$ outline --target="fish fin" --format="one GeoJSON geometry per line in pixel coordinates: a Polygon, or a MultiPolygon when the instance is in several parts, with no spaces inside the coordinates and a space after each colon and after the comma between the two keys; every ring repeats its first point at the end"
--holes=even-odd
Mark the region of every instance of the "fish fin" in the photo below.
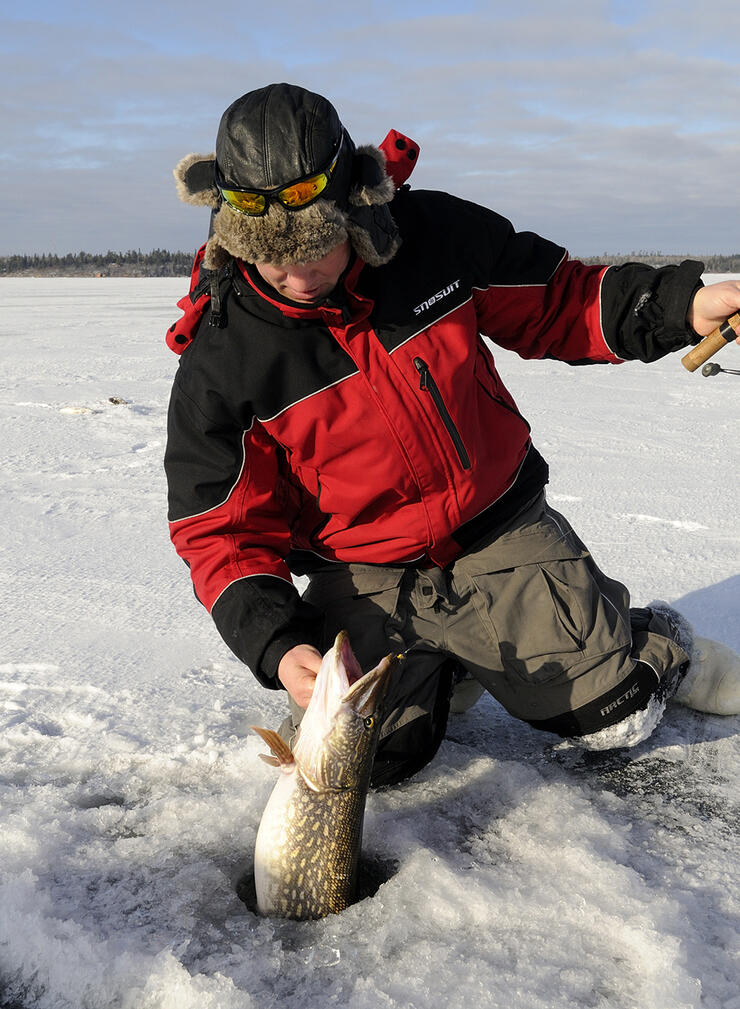
{"type": "Polygon", "coordinates": [[[274,767],[280,767],[280,761],[274,756],[269,755],[265,754],[258,754],[261,760],[270,765],[274,767]]]}
{"type": "Polygon", "coordinates": [[[276,767],[277,766],[286,767],[294,763],[294,756],[287,743],[273,730],[263,728],[255,726],[250,726],[263,740],[270,748],[275,756],[273,758],[267,757],[267,762],[272,763],[274,758],[276,767]]]}

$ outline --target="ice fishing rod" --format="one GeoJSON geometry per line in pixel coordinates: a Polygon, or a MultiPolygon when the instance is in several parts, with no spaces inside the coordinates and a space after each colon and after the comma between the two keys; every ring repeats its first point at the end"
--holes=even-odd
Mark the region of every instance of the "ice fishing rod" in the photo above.
{"type": "MultiPolygon", "coordinates": [[[[740,325],[740,313],[737,313],[720,325],[682,358],[682,363],[687,370],[693,372],[723,347],[736,338],[737,334],[734,327],[740,325]]],[[[709,374],[705,370],[703,373],[705,377],[709,374]]],[[[719,371],[726,371],[720,367],[719,371]]],[[[717,374],[713,370],[710,374],[717,374]]]]}

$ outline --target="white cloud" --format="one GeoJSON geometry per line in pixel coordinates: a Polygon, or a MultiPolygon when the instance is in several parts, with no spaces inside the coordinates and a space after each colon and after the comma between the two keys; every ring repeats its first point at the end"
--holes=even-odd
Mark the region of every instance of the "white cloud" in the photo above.
{"type": "Polygon", "coordinates": [[[108,20],[107,5],[68,3],[38,14],[39,22],[7,22],[2,26],[4,155],[0,162],[5,225],[1,252],[197,245],[205,233],[208,218],[176,202],[169,169],[189,150],[212,150],[220,113],[239,94],[274,80],[292,80],[327,94],[335,103],[356,140],[379,142],[391,126],[405,131],[423,145],[414,184],[444,188],[483,202],[583,254],[651,247],[671,250],[731,251],[739,247],[731,224],[737,213],[735,119],[740,97],[734,42],[740,28],[738,5],[714,0],[702,10],[650,0],[644,4],[566,1],[554,8],[543,0],[497,3],[374,4],[347,12],[345,3],[329,0],[315,21],[306,23],[304,5],[288,0],[268,18],[262,5],[223,0],[205,21],[201,3],[128,3],[125,17],[108,20]]]}

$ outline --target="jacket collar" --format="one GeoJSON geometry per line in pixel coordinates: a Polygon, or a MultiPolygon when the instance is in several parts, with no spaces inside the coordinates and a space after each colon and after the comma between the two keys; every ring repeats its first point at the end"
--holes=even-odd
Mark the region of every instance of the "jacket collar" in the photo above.
{"type": "Polygon", "coordinates": [[[302,305],[283,297],[263,279],[254,265],[236,259],[235,263],[239,274],[264,301],[274,306],[286,317],[298,319],[313,319],[322,317],[329,310],[340,311],[346,304],[346,295],[354,293],[360,273],[365,266],[365,261],[353,253],[349,263],[333,291],[319,304],[302,305]]]}

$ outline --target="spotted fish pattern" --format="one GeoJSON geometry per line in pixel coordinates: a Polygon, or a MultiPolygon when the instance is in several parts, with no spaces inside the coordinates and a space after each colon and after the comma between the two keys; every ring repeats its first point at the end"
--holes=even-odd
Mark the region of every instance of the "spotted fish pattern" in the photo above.
{"type": "Polygon", "coordinates": [[[380,728],[382,703],[397,656],[388,655],[375,669],[363,675],[344,632],[340,632],[332,649],[325,656],[293,752],[275,731],[254,727],[273,753],[263,758],[282,770],[263,813],[255,846],[255,883],[259,913],[302,920],[314,919],[342,911],[354,901],[367,791],[380,728]]]}

